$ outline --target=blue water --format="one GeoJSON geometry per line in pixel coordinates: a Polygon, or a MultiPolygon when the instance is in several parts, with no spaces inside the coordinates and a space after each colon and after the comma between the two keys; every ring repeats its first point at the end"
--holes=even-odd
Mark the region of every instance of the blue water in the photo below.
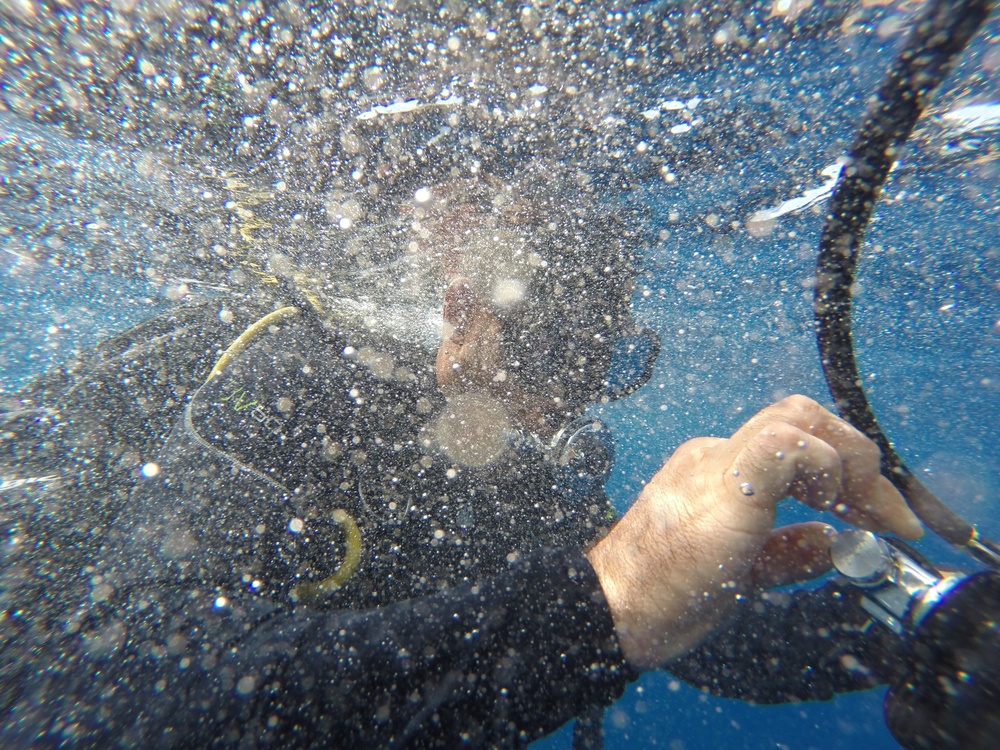
{"type": "Polygon", "coordinates": [[[15,391],[33,376],[120,331],[151,316],[165,308],[167,301],[159,297],[157,289],[145,283],[108,276],[99,276],[76,270],[63,270],[28,261],[17,260],[8,266],[0,290],[0,396],[15,391]]]}
{"type": "MultiPolygon", "coordinates": [[[[840,153],[899,40],[868,35],[846,45],[835,39],[805,43],[793,54],[749,62],[755,86],[798,86],[830,96],[817,100],[807,136],[745,153],[735,142],[731,159],[717,159],[725,168],[699,174],[675,188],[662,184],[642,186],[634,200],[649,206],[661,240],[651,249],[635,295],[636,318],[659,331],[664,347],[654,378],[641,392],[595,411],[618,435],[618,461],[607,490],[622,511],[676,446],[694,435],[728,435],[759,408],[789,393],[804,393],[828,403],[812,332],[811,287],[822,212],[787,217],[765,238],[709,231],[701,218],[709,207],[722,206],[723,222],[743,218],[755,207],[772,205],[820,183],[817,173],[840,153]]],[[[993,537],[1000,536],[1000,439],[1000,289],[1000,251],[997,246],[998,170],[987,161],[893,177],[870,229],[858,279],[855,338],[866,389],[884,428],[903,457],[928,486],[993,537]]],[[[606,715],[608,750],[640,747],[827,750],[897,747],[881,720],[881,691],[845,696],[827,704],[755,707],[705,696],[661,672],[643,676],[606,715]]],[[[23,253],[22,244],[7,241],[0,262],[0,396],[78,351],[167,307],[168,283],[131,272],[97,271],[23,253]]],[[[995,25],[976,42],[938,99],[953,102],[965,96],[996,94],[996,67],[976,77],[997,41],[995,25]]],[[[934,559],[961,563],[962,559],[931,537],[919,546],[934,559]]],[[[812,517],[810,512],[791,504],[781,510],[782,522],[812,517]]],[[[536,744],[543,749],[568,746],[568,729],[536,744]]],[[[692,89],[709,84],[694,78],[692,89]]]]}

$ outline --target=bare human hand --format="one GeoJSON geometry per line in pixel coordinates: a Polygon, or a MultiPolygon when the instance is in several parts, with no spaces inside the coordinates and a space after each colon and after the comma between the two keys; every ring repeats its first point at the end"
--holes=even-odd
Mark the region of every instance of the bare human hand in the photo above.
{"type": "Polygon", "coordinates": [[[769,587],[812,578],[829,569],[829,545],[835,533],[830,525],[814,522],[773,529],[777,503],[788,496],[864,529],[918,539],[923,529],[892,484],[879,473],[880,455],[875,444],[843,420],[804,396],[792,396],[757,413],[729,439],[697,438],[682,445],[648,483],[633,506],[601,542],[588,553],[606,595],[624,654],[635,668],[657,668],[691,650],[731,614],[739,598],[751,587],[769,587]]]}

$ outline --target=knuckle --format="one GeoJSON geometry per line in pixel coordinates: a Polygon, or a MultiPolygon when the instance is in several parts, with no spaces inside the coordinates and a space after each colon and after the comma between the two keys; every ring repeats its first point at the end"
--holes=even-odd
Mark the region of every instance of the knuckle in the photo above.
{"type": "Polygon", "coordinates": [[[881,462],[881,452],[876,443],[862,433],[853,428],[848,423],[842,422],[847,428],[839,430],[842,437],[840,441],[840,451],[844,459],[857,469],[865,471],[877,470],[881,462]]]}
{"type": "Polygon", "coordinates": [[[710,451],[718,445],[720,439],[705,437],[696,437],[686,441],[677,448],[674,455],[680,457],[687,457],[700,458],[706,453],[710,451]]]}
{"type": "Polygon", "coordinates": [[[755,441],[761,447],[767,449],[780,449],[788,447],[794,444],[802,438],[802,432],[794,426],[786,422],[777,421],[767,425],[760,430],[755,441]]]}
{"type": "Polygon", "coordinates": [[[740,468],[746,472],[768,472],[776,461],[778,456],[783,456],[800,433],[792,425],[777,421],[766,425],[757,432],[748,442],[741,453],[740,460],[740,468]]]}
{"type": "Polygon", "coordinates": [[[859,445],[857,449],[857,460],[861,467],[867,469],[877,469],[881,463],[881,452],[875,443],[865,438],[859,445]]]}
{"type": "Polygon", "coordinates": [[[821,406],[813,399],[800,394],[793,394],[783,399],[778,405],[794,413],[808,416],[823,410],[821,406]]]}

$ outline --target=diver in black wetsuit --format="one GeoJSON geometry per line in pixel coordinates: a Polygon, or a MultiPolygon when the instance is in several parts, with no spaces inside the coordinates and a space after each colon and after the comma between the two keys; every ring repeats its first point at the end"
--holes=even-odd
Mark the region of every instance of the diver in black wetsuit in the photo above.
{"type": "Polygon", "coordinates": [[[761,701],[821,698],[879,683],[885,656],[859,635],[865,619],[834,589],[734,610],[738,593],[822,572],[828,528],[813,523],[770,535],[774,503],[790,493],[819,508],[841,500],[848,520],[914,534],[912,519],[877,476],[877,451],[859,435],[811,402],[794,398],[760,414],[731,440],[685,444],[603,542],[613,514],[600,482],[608,458],[591,420],[578,421],[586,404],[615,394],[608,386],[615,344],[635,327],[628,314],[635,245],[629,233],[609,218],[574,210],[540,228],[521,214],[478,201],[477,189],[451,185],[440,213],[424,221],[451,281],[445,296],[445,339],[436,357],[302,303],[256,306],[225,300],[179,309],[114,339],[28,389],[5,418],[3,616],[0,668],[3,746],[413,745],[430,746],[520,744],[547,733],[593,704],[607,704],[639,670],[666,664],[680,676],[716,692],[761,701]],[[470,238],[484,230],[491,240],[488,263],[470,238]],[[705,639],[735,612],[736,624],[705,639]]]}

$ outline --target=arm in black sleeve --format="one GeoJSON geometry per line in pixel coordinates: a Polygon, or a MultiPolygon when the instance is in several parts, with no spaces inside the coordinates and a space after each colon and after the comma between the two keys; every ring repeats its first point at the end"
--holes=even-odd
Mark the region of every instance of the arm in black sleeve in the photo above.
{"type": "Polygon", "coordinates": [[[590,703],[607,703],[618,697],[633,674],[623,661],[599,583],[585,556],[576,551],[544,551],[481,583],[365,612],[281,608],[260,598],[245,597],[223,602],[213,592],[153,587],[133,590],[108,607],[105,601],[75,635],[41,636],[27,623],[19,637],[36,640],[31,674],[22,674],[23,694],[6,713],[4,746],[55,746],[70,739],[81,746],[198,746],[275,742],[284,747],[388,745],[435,746],[518,744],[552,731],[590,703]]]}
{"type": "Polygon", "coordinates": [[[891,674],[894,651],[888,631],[870,623],[870,617],[860,606],[858,589],[833,578],[819,589],[793,592],[762,592],[744,605],[735,620],[690,653],[670,666],[669,670],[685,682],[719,696],[764,704],[831,699],[840,693],[868,689],[885,683],[891,674]]]}
{"type": "MultiPolygon", "coordinates": [[[[192,746],[275,743],[283,747],[390,745],[510,744],[529,740],[557,727],[586,706],[615,699],[632,673],[623,664],[600,587],[585,557],[576,551],[538,553],[473,587],[455,588],[377,609],[335,610],[330,604],[294,605],[287,589],[309,572],[308,545],[336,547],[321,522],[308,514],[309,490],[278,488],[268,472],[238,464],[209,443],[238,429],[201,422],[202,435],[186,426],[192,400],[185,395],[189,408],[158,457],[156,478],[137,482],[108,525],[62,512],[63,507],[90,513],[79,481],[64,481],[57,498],[51,492],[36,502],[42,522],[7,525],[0,574],[0,746],[192,746]],[[71,554],[53,554],[78,528],[80,542],[71,554]],[[307,521],[301,534],[288,531],[292,518],[307,521]]],[[[111,390],[129,354],[101,380],[88,376],[85,385],[111,390]]],[[[86,443],[104,451],[120,439],[101,436],[86,443]]],[[[160,371],[140,358],[128,373],[160,371]]],[[[119,429],[124,421],[111,413],[96,422],[119,429]]],[[[350,412],[335,433],[357,431],[350,412]]],[[[195,360],[199,371],[212,364],[216,351],[195,360]]],[[[133,395],[121,413],[138,416],[133,395]]],[[[179,335],[167,334],[172,362],[179,335]]],[[[331,406],[324,413],[329,427],[339,413],[331,406]]],[[[267,455],[285,455],[276,441],[267,455]]],[[[230,391],[217,399],[230,409],[230,391]]]]}

